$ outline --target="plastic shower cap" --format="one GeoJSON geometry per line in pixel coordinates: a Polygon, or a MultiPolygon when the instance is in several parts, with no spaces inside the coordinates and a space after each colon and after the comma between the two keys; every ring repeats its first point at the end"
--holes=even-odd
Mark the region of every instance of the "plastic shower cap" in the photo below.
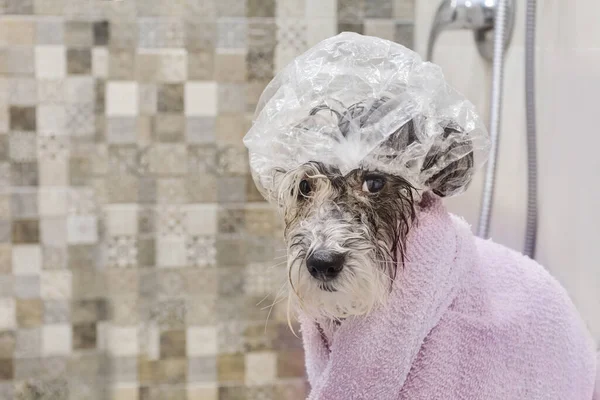
{"type": "Polygon", "coordinates": [[[267,200],[276,200],[278,178],[308,162],[322,163],[344,175],[358,168],[398,175],[420,189],[431,190],[442,197],[464,192],[477,166],[486,161],[489,145],[488,134],[473,105],[445,82],[441,69],[437,65],[422,61],[418,54],[394,42],[353,33],[342,33],[321,42],[298,57],[278,74],[265,89],[259,100],[253,125],[243,140],[249,151],[250,166],[255,183],[267,200]]]}

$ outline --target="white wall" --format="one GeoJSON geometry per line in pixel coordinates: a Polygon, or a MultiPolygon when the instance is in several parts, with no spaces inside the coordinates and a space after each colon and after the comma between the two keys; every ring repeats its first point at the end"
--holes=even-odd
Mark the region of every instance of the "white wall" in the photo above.
{"type": "MultiPolygon", "coordinates": [[[[568,290],[596,338],[600,341],[600,230],[600,26],[600,0],[538,0],[537,55],[537,102],[539,177],[539,232],[536,258],[554,274],[568,290]]],[[[526,165],[524,74],[524,34],[525,0],[519,1],[514,36],[506,59],[502,127],[496,191],[491,232],[493,240],[522,251],[524,235],[526,194],[526,165]]],[[[471,100],[487,121],[492,68],[478,54],[470,32],[444,32],[438,41],[433,60],[442,67],[448,81],[471,100]]],[[[464,195],[448,200],[451,210],[464,216],[476,228],[483,177],[482,170],[471,187],[464,195]]],[[[432,19],[440,0],[417,0],[415,49],[424,56],[432,19]]]]}

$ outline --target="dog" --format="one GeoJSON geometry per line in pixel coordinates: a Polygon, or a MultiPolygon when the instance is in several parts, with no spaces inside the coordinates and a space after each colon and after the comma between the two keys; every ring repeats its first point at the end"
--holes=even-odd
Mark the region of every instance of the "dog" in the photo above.
{"type": "Polygon", "coordinates": [[[464,192],[478,167],[485,161],[490,142],[473,105],[446,84],[439,67],[421,61],[417,54],[395,43],[356,34],[344,33],[319,43],[282,70],[266,88],[259,102],[253,126],[245,137],[253,177],[260,192],[280,210],[285,225],[284,234],[287,249],[288,319],[296,314],[301,323],[312,400],[525,399],[600,400],[593,392],[600,389],[596,352],[590,335],[564,289],[536,262],[496,243],[475,238],[467,224],[444,209],[441,199],[464,192]]]}
{"type": "MultiPolygon", "coordinates": [[[[448,144],[442,142],[452,135],[462,135],[462,129],[454,124],[445,126],[439,142],[431,148],[421,168],[422,173],[452,152],[466,154],[426,180],[426,188],[418,187],[403,176],[380,170],[376,166],[383,160],[387,164],[402,150],[418,140],[415,132],[416,120],[410,120],[370,153],[357,167],[344,175],[337,166],[320,162],[308,162],[291,171],[276,171],[277,192],[285,223],[284,237],[287,245],[289,284],[294,303],[316,319],[338,322],[350,316],[359,316],[384,303],[404,254],[403,244],[416,215],[415,208],[424,190],[430,190],[441,198],[467,186],[473,175],[473,153],[469,140],[454,140],[448,144]]],[[[353,124],[355,128],[364,129],[371,117],[390,100],[381,98],[373,101],[364,101],[351,105],[342,113],[336,113],[325,104],[313,108],[308,115],[329,112],[338,117],[336,122],[343,137],[347,137],[348,125],[353,124]]],[[[420,117],[419,126],[424,123],[420,117]]]]}

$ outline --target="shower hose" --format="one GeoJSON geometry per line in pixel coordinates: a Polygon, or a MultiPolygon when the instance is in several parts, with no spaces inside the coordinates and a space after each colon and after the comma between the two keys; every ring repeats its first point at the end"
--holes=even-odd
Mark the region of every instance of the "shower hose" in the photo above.
{"type": "MultiPolygon", "coordinates": [[[[489,230],[494,197],[499,144],[504,66],[504,42],[507,12],[507,0],[499,0],[495,24],[494,41],[494,51],[492,73],[492,85],[490,119],[490,137],[491,141],[490,156],[486,170],[477,235],[484,238],[489,237],[489,230]]],[[[535,104],[535,30],[536,0],[527,0],[526,21],[526,56],[525,54],[527,142],[528,177],[527,182],[527,211],[524,253],[533,258],[535,253],[537,225],[537,166],[536,143],[535,104]]]]}

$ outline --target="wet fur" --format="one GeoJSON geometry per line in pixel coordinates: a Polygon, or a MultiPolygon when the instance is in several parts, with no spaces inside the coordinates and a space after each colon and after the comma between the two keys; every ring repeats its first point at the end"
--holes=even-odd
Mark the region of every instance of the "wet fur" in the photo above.
{"type": "MultiPolygon", "coordinates": [[[[425,158],[420,170],[429,177],[424,188],[418,188],[401,176],[370,169],[368,162],[343,176],[337,167],[318,162],[310,162],[290,171],[274,170],[275,196],[285,221],[285,238],[288,250],[289,303],[302,309],[304,313],[316,319],[328,321],[338,321],[350,316],[363,315],[384,302],[404,258],[403,244],[415,217],[415,207],[423,190],[430,190],[442,198],[469,184],[473,171],[472,145],[466,133],[458,125],[448,122],[425,158]],[[335,280],[325,283],[312,278],[306,266],[306,260],[317,248],[343,253],[346,258],[342,272],[335,280]],[[385,180],[385,186],[380,192],[371,193],[361,190],[365,179],[376,174],[385,180]],[[443,162],[449,155],[457,159],[435,174],[431,173],[439,161],[443,162]],[[301,180],[307,180],[312,188],[308,196],[303,195],[299,189],[301,180]]],[[[350,134],[372,123],[391,109],[388,98],[383,97],[373,101],[357,103],[346,108],[341,102],[331,101],[311,109],[308,119],[298,126],[310,129],[310,118],[318,114],[327,113],[336,120],[341,136],[336,136],[336,140],[345,140],[350,134]]],[[[424,125],[424,117],[417,117],[394,132],[371,155],[376,159],[392,159],[412,145],[419,142],[416,128],[424,125]]]]}

